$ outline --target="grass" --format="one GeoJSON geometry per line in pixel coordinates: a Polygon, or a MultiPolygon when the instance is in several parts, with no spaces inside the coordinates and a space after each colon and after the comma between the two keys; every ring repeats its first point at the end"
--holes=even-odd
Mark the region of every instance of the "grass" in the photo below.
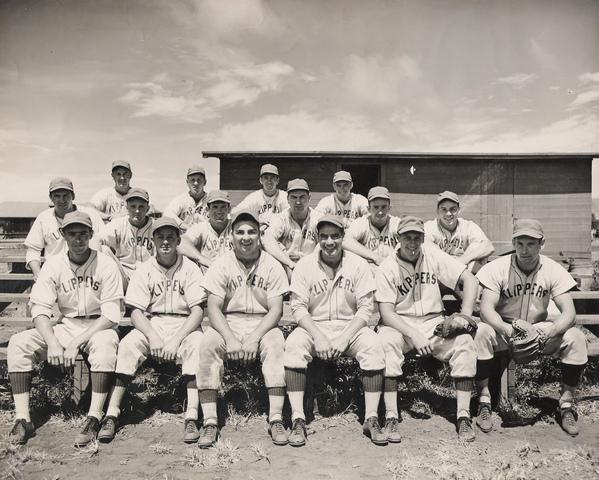
{"type": "Polygon", "coordinates": [[[38,465],[62,463],[64,456],[52,454],[44,450],[19,446],[12,443],[6,435],[0,439],[0,480],[19,480],[25,478],[23,474],[23,470],[26,464],[34,463],[38,465]]]}
{"type": "Polygon", "coordinates": [[[226,439],[220,439],[212,448],[203,450],[196,448],[188,449],[182,458],[184,465],[196,469],[206,469],[210,468],[223,469],[227,469],[233,464],[241,460],[239,447],[226,439]]]}
{"type": "Polygon", "coordinates": [[[256,442],[249,445],[249,448],[252,452],[257,457],[255,462],[258,462],[262,460],[266,460],[270,464],[271,462],[269,457],[269,453],[265,446],[261,443],[256,442]]]}
{"type": "Polygon", "coordinates": [[[168,455],[172,453],[173,449],[171,446],[166,444],[161,441],[159,441],[159,442],[150,446],[150,448],[155,454],[160,455],[168,455]]]}

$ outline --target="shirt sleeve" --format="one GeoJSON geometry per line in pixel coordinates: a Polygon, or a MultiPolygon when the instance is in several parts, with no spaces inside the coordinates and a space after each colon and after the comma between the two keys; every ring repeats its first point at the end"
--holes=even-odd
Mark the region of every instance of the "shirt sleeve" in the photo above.
{"type": "Polygon", "coordinates": [[[122,278],[119,270],[115,262],[110,257],[103,255],[102,259],[103,267],[102,290],[100,298],[102,304],[107,302],[124,299],[123,291],[122,278]]]}
{"type": "Polygon", "coordinates": [[[471,221],[469,223],[468,235],[469,237],[469,243],[473,243],[484,242],[488,241],[488,238],[481,228],[475,222],[471,221]]]}
{"type": "Polygon", "coordinates": [[[284,213],[280,213],[282,214],[277,214],[273,216],[268,227],[265,231],[265,234],[271,235],[276,241],[280,241],[284,237],[286,230],[285,222],[283,217],[284,213]]]}
{"type": "Polygon", "coordinates": [[[371,291],[365,295],[357,298],[357,309],[355,317],[367,322],[369,321],[373,313],[374,309],[374,292],[371,291]]]}
{"type": "Polygon", "coordinates": [[[328,206],[328,202],[329,196],[324,196],[318,203],[315,209],[317,211],[322,213],[323,214],[331,213],[330,209],[328,206]]]}
{"type": "Polygon", "coordinates": [[[300,261],[300,264],[297,265],[292,274],[290,290],[291,291],[290,306],[294,320],[297,322],[306,316],[310,316],[309,307],[309,277],[304,270],[303,266],[305,262],[300,261]]]}
{"type": "Polygon", "coordinates": [[[28,264],[32,261],[36,260],[41,261],[41,252],[44,247],[44,241],[42,224],[39,215],[35,220],[30,231],[27,236],[24,243],[27,248],[26,257],[26,263],[28,264]]]}
{"type": "Polygon", "coordinates": [[[483,265],[476,275],[476,276],[482,286],[496,293],[501,294],[501,284],[498,278],[498,274],[501,275],[500,259],[483,265]]]}
{"type": "Polygon", "coordinates": [[[427,254],[432,255],[435,262],[440,281],[449,288],[454,290],[462,274],[467,268],[467,266],[453,258],[453,257],[437,248],[427,248],[427,254]]]}
{"type": "Polygon", "coordinates": [[[90,202],[94,207],[96,209],[101,212],[106,213],[107,208],[106,207],[106,199],[105,190],[101,190],[97,192],[96,192],[91,199],[90,202]]]}
{"type": "Polygon", "coordinates": [[[226,295],[226,275],[225,266],[221,260],[222,259],[218,259],[214,262],[213,262],[206,272],[203,279],[202,286],[207,294],[212,294],[220,298],[225,299],[226,295]]]}
{"type": "Polygon", "coordinates": [[[105,227],[102,232],[98,237],[101,244],[109,247],[116,251],[118,246],[117,235],[118,237],[117,229],[117,225],[115,220],[111,220],[105,227]]]}
{"type": "Polygon", "coordinates": [[[552,268],[550,275],[553,280],[551,284],[551,291],[550,293],[552,299],[567,292],[577,285],[576,281],[572,277],[563,267],[555,262],[551,262],[552,268]]]}
{"type": "Polygon", "coordinates": [[[182,221],[179,215],[180,211],[180,205],[179,207],[178,197],[177,197],[172,200],[171,201],[166,208],[163,213],[163,216],[172,218],[176,220],[180,223],[181,225],[182,221]]]}
{"type": "Polygon", "coordinates": [[[367,262],[360,258],[356,259],[358,261],[355,267],[356,271],[355,293],[356,297],[360,297],[365,296],[372,292],[376,290],[375,281],[371,269],[367,262]]]}
{"type": "Polygon", "coordinates": [[[149,280],[148,275],[144,268],[139,268],[133,272],[130,278],[126,294],[125,303],[130,306],[145,311],[148,309],[151,301],[151,293],[149,289],[149,280]]]}
{"type": "MultiPolygon", "coordinates": [[[[357,218],[356,221],[352,222],[348,229],[346,231],[346,235],[362,244],[364,243],[365,235],[364,226],[364,222],[357,218]]],[[[364,218],[363,216],[359,218],[364,218]]]]}
{"type": "Polygon", "coordinates": [[[30,297],[31,313],[33,318],[39,315],[44,315],[51,317],[53,313],[53,308],[57,300],[56,282],[54,278],[52,264],[54,263],[49,261],[42,266],[39,276],[32,288],[30,297]]]}
{"type": "Polygon", "coordinates": [[[203,233],[203,227],[207,223],[203,222],[201,223],[192,225],[185,233],[186,234],[182,235],[192,242],[195,247],[199,249],[199,245],[201,245],[203,233]]]}
{"type": "Polygon", "coordinates": [[[396,261],[387,257],[378,268],[376,272],[375,279],[376,286],[375,301],[382,303],[391,303],[395,305],[397,298],[397,291],[391,261],[396,261]]]}
{"type": "Polygon", "coordinates": [[[278,261],[274,260],[270,275],[271,276],[270,283],[270,287],[267,293],[267,297],[271,298],[286,294],[289,290],[289,284],[287,275],[284,269],[278,261]]]}
{"type": "Polygon", "coordinates": [[[185,290],[185,299],[189,307],[189,308],[206,302],[207,298],[206,290],[200,285],[202,284],[203,276],[199,267],[191,262],[189,262],[189,272],[187,276],[187,280],[185,290]]]}

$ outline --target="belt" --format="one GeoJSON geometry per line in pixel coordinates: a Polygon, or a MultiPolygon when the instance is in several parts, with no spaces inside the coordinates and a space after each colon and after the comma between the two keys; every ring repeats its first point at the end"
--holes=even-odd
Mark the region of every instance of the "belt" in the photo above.
{"type": "Polygon", "coordinates": [[[75,319],[96,319],[100,317],[102,315],[87,315],[85,316],[80,316],[72,317],[75,319]]]}
{"type": "Polygon", "coordinates": [[[169,313],[157,312],[155,313],[150,313],[151,316],[162,316],[183,317],[187,317],[191,314],[177,313],[169,313]]]}

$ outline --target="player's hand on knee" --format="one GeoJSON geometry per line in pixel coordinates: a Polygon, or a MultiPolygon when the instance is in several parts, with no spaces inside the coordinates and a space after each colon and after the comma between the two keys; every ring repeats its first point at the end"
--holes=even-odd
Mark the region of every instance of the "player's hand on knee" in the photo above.
{"type": "Polygon", "coordinates": [[[336,337],[331,343],[331,358],[334,359],[339,357],[347,350],[349,343],[345,338],[341,337],[336,337]]]}
{"type": "Polygon", "coordinates": [[[427,356],[432,355],[433,351],[432,350],[432,344],[430,340],[423,334],[415,330],[411,338],[414,347],[420,356],[427,356]]]}
{"type": "Polygon", "coordinates": [[[156,359],[162,359],[163,357],[164,342],[158,336],[154,336],[149,339],[150,347],[150,355],[156,359]]]}
{"type": "Polygon", "coordinates": [[[255,361],[257,357],[259,345],[259,341],[249,337],[245,339],[242,345],[243,348],[242,353],[243,357],[242,360],[245,363],[249,363],[255,361]]]}
{"type": "Polygon", "coordinates": [[[172,338],[168,341],[167,341],[162,350],[162,358],[167,361],[176,361],[177,354],[180,344],[176,338],[172,338]]]}
{"type": "Polygon", "coordinates": [[[64,361],[64,367],[70,367],[74,366],[77,356],[79,352],[79,346],[71,342],[64,351],[63,357],[64,361]]]}
{"type": "Polygon", "coordinates": [[[226,341],[226,351],[228,360],[232,360],[237,361],[243,360],[243,345],[236,337],[232,337],[226,341]]]}
{"type": "Polygon", "coordinates": [[[317,357],[324,360],[328,360],[333,357],[331,357],[332,351],[332,347],[331,343],[328,338],[323,335],[319,335],[314,338],[314,346],[317,357]]]}
{"type": "Polygon", "coordinates": [[[64,349],[57,340],[55,343],[48,345],[47,360],[50,365],[57,366],[64,366],[64,349]]]}

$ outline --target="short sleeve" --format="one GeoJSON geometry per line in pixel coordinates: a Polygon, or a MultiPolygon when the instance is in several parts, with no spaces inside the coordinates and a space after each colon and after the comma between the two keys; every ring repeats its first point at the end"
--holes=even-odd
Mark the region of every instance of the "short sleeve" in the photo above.
{"type": "Polygon", "coordinates": [[[277,296],[286,294],[289,290],[289,284],[287,275],[284,269],[280,263],[273,258],[271,272],[270,285],[267,292],[267,297],[272,298],[277,296]]]}
{"type": "Polygon", "coordinates": [[[42,267],[38,278],[32,288],[30,298],[30,303],[32,307],[32,316],[34,317],[41,314],[52,316],[53,308],[57,300],[57,295],[56,284],[53,273],[53,263],[55,262],[47,261],[42,267]]]}
{"type": "Polygon", "coordinates": [[[362,244],[364,243],[366,231],[365,233],[364,228],[364,223],[361,219],[365,217],[361,217],[353,222],[346,231],[346,236],[355,240],[362,244]]]}
{"type": "Polygon", "coordinates": [[[498,294],[502,293],[501,292],[501,283],[498,277],[498,274],[501,275],[501,271],[499,263],[500,259],[483,265],[476,275],[476,276],[482,286],[498,294]]]}
{"type": "Polygon", "coordinates": [[[152,298],[149,288],[149,282],[148,275],[144,268],[139,268],[133,272],[130,278],[126,293],[125,302],[126,304],[143,311],[147,310],[150,304],[152,298]]]}
{"type": "Polygon", "coordinates": [[[185,290],[185,300],[190,308],[203,303],[207,300],[207,295],[204,289],[201,285],[203,280],[203,276],[199,267],[191,262],[186,262],[188,270],[187,279],[185,290]]]}
{"type": "Polygon", "coordinates": [[[382,263],[376,271],[375,280],[376,287],[375,300],[381,303],[390,303],[395,304],[397,299],[397,290],[393,270],[393,263],[391,263],[396,261],[393,257],[389,257],[382,262],[382,263]]]}
{"type": "Polygon", "coordinates": [[[222,257],[211,264],[206,273],[203,279],[202,286],[207,293],[215,295],[223,299],[226,297],[226,268],[221,259],[226,257],[222,257]]]}

